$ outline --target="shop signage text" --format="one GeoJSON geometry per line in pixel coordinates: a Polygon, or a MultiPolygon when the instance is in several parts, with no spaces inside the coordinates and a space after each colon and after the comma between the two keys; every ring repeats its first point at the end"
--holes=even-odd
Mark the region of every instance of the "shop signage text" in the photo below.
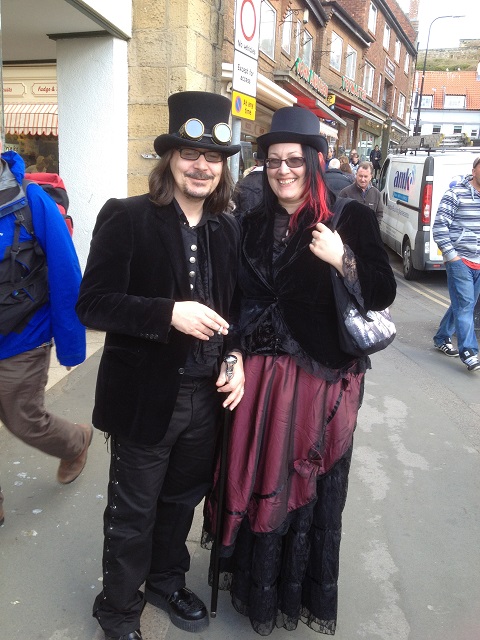
{"type": "Polygon", "coordinates": [[[364,101],[366,101],[366,90],[350,79],[345,76],[342,76],[342,80],[341,89],[349,93],[354,96],[359,98],[364,101]]]}
{"type": "Polygon", "coordinates": [[[394,63],[387,57],[385,59],[385,73],[389,76],[394,80],[395,78],[395,74],[396,68],[394,63]]]}
{"type": "Polygon", "coordinates": [[[19,82],[14,82],[10,83],[3,83],[3,95],[11,97],[18,97],[22,96],[26,94],[26,88],[24,84],[19,82]]]}
{"type": "Polygon", "coordinates": [[[57,83],[34,83],[32,86],[32,92],[34,95],[49,96],[57,96],[57,83]]]}
{"type": "Polygon", "coordinates": [[[328,85],[316,73],[305,64],[301,58],[297,58],[294,66],[296,74],[301,78],[307,82],[313,89],[323,97],[327,99],[328,93],[328,85]]]}

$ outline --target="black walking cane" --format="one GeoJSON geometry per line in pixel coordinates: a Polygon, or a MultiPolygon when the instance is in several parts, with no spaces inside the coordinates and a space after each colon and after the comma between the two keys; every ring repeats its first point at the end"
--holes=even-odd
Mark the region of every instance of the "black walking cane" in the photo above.
{"type": "MultiPolygon", "coordinates": [[[[232,412],[227,406],[224,411],[222,442],[218,483],[217,510],[216,518],[215,537],[212,549],[213,566],[211,603],[210,612],[211,617],[215,618],[217,614],[217,609],[219,582],[219,572],[220,552],[223,524],[223,507],[226,481],[228,448],[230,433],[232,412]]],[[[226,363],[226,376],[228,382],[233,376],[233,366],[237,363],[237,358],[232,355],[227,355],[224,360],[226,363]]]]}

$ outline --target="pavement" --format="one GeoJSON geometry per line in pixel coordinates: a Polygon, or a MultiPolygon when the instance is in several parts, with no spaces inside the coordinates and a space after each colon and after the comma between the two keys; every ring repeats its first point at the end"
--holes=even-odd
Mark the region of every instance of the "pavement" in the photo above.
{"type": "MultiPolygon", "coordinates": [[[[480,535],[480,431],[479,376],[468,375],[459,364],[432,349],[410,344],[412,303],[399,308],[396,318],[400,336],[386,351],[373,356],[373,369],[367,374],[366,391],[358,425],[342,537],[337,640],[472,640],[480,637],[478,614],[480,602],[480,557],[477,546],[480,535]]],[[[95,432],[85,471],[72,485],[61,486],[55,480],[58,461],[22,444],[0,425],[0,480],[5,496],[5,524],[0,530],[0,640],[103,640],[103,634],[91,613],[93,599],[101,588],[102,518],[106,503],[109,456],[102,433],[95,432]]],[[[80,423],[91,420],[95,383],[103,339],[102,333],[87,331],[88,359],[70,372],[52,363],[47,394],[48,409],[80,423]]],[[[226,593],[220,592],[216,617],[201,634],[190,634],[173,627],[166,614],[147,603],[141,621],[143,640],[259,640],[248,620],[234,610],[226,593]]],[[[200,546],[202,507],[198,506],[188,540],[192,561],[186,584],[209,605],[211,593],[207,583],[209,553],[200,546]]],[[[275,628],[271,640],[320,640],[320,636],[301,623],[295,633],[275,628]]],[[[425,334],[431,334],[439,319],[420,319],[425,334]]]]}

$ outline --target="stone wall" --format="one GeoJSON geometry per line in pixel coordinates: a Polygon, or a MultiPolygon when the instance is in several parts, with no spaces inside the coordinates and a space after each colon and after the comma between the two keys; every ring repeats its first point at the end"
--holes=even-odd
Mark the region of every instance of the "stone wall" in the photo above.
{"type": "Polygon", "coordinates": [[[170,94],[185,90],[220,91],[222,48],[224,36],[224,25],[223,4],[210,0],[133,0],[133,32],[129,47],[129,144],[128,187],[129,195],[141,194],[147,190],[148,176],[156,160],[143,158],[141,154],[154,154],[153,143],[156,136],[168,131],[168,116],[167,99],[170,94]]]}
{"type": "MultiPolygon", "coordinates": [[[[455,71],[459,68],[462,70],[475,70],[480,60],[480,40],[460,40],[460,44],[458,48],[429,49],[428,52],[426,70],[433,70],[444,71],[446,70],[455,71]]],[[[417,59],[417,69],[422,69],[425,55],[425,50],[420,50],[417,59]]]]}

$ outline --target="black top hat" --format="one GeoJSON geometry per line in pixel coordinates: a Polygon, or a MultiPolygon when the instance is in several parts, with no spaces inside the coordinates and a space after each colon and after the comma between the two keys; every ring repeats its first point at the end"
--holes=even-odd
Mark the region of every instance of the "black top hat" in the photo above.
{"type": "Polygon", "coordinates": [[[276,143],[292,142],[310,146],[323,153],[324,157],[327,157],[328,147],[328,143],[326,137],[320,134],[319,120],[315,114],[305,108],[293,106],[294,107],[285,107],[278,110],[273,114],[270,132],[257,138],[257,143],[268,153],[269,146],[276,143]]]}
{"type": "Polygon", "coordinates": [[[168,98],[169,118],[169,133],[158,136],[154,142],[155,151],[159,155],[172,148],[189,147],[219,151],[228,156],[233,155],[240,151],[240,145],[231,145],[231,133],[223,126],[219,128],[218,125],[228,125],[231,108],[231,103],[229,99],[221,95],[198,91],[187,91],[173,94],[168,98]],[[219,132],[218,137],[214,134],[216,128],[219,132]]]}

